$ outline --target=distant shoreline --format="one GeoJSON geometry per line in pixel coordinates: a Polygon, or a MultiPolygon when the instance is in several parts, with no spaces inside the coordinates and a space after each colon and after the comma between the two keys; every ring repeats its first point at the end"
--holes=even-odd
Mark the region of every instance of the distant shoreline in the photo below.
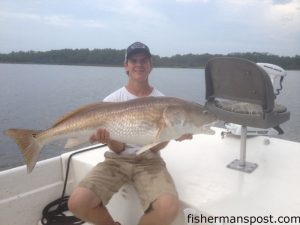
{"type": "MultiPolygon", "coordinates": [[[[54,50],[42,52],[36,51],[31,51],[25,52],[21,51],[17,52],[13,52],[6,54],[0,54],[0,63],[36,64],[57,65],[72,65],[87,66],[120,67],[123,65],[125,50],[105,49],[96,49],[92,50],[86,49],[63,49],[61,50],[54,50]]],[[[161,57],[157,55],[152,55],[152,60],[154,67],[159,68],[204,68],[209,60],[215,57],[235,57],[247,59],[256,63],[259,62],[274,64],[279,66],[287,70],[300,70],[300,55],[295,55],[294,57],[273,55],[268,53],[248,52],[246,53],[231,53],[226,55],[220,54],[211,54],[207,53],[203,54],[191,54],[179,55],[179,54],[169,57],[161,57]]]]}

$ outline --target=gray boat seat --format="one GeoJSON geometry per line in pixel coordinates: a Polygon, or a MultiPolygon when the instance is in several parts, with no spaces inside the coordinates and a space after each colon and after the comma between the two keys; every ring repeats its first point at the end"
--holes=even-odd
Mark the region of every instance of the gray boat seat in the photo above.
{"type": "Polygon", "coordinates": [[[261,128],[269,128],[273,127],[282,131],[279,125],[290,119],[290,113],[284,105],[275,104],[275,96],[272,83],[267,73],[255,63],[245,59],[229,57],[218,57],[210,60],[207,64],[205,69],[206,91],[206,105],[208,109],[215,113],[219,120],[242,125],[241,130],[241,135],[240,158],[233,161],[226,167],[249,173],[255,170],[258,165],[256,163],[246,162],[246,152],[247,126],[261,128]]]}
{"type": "Polygon", "coordinates": [[[275,97],[271,81],[267,73],[253,62],[245,59],[229,57],[217,57],[219,58],[214,58],[208,62],[205,69],[206,89],[206,104],[208,108],[216,114],[219,119],[228,122],[248,126],[260,128],[268,128],[275,127],[290,119],[290,113],[284,105],[275,104],[275,97]]]}

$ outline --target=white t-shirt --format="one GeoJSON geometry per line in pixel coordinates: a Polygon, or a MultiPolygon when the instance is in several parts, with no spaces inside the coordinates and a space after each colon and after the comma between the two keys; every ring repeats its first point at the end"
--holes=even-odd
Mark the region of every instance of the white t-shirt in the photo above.
{"type": "MultiPolygon", "coordinates": [[[[105,97],[103,101],[106,102],[121,102],[139,98],[139,97],[134,95],[127,90],[126,87],[122,87],[109,95],[106,97],[105,97]]],[[[143,146],[125,144],[125,150],[121,152],[121,155],[133,154],[137,154],[135,153],[143,146]]],[[[153,87],[153,91],[148,95],[151,96],[157,96],[155,97],[161,96],[165,96],[161,92],[154,88],[153,87]]]]}

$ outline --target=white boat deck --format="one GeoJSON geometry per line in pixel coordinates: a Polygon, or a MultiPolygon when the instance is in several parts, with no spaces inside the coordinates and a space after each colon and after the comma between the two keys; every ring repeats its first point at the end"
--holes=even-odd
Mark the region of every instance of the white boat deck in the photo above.
{"type": "MultiPolygon", "coordinates": [[[[196,211],[196,215],[211,216],[272,216],[276,218],[282,216],[300,216],[300,143],[265,137],[250,137],[247,141],[247,161],[258,163],[258,168],[252,173],[246,173],[226,168],[227,164],[239,157],[240,139],[236,137],[226,137],[222,139],[220,134],[221,129],[215,127],[216,135],[195,135],[193,140],[180,142],[172,141],[161,153],[176,184],[182,205],[182,209],[189,208],[196,211]],[[269,139],[269,145],[265,140],[269,139]]],[[[18,223],[18,217],[29,213],[32,206],[36,211],[32,217],[31,222],[39,214],[45,204],[58,198],[61,194],[64,170],[61,172],[61,165],[65,168],[67,159],[70,153],[61,155],[62,160],[58,157],[39,163],[32,174],[26,176],[25,167],[18,168],[0,173],[0,178],[2,187],[0,193],[0,221],[9,221],[9,215],[13,222],[5,222],[6,225],[14,224],[33,225],[28,223],[18,223]],[[36,195],[38,200],[23,200],[22,196],[36,195]],[[44,183],[36,191],[33,187],[35,182],[44,183]],[[55,186],[55,191],[47,191],[54,188],[55,186]]],[[[132,225],[137,224],[138,218],[143,214],[134,189],[130,184],[126,184],[113,198],[108,206],[114,218],[124,225],[132,225]]],[[[71,171],[68,187],[68,193],[79,182],[92,167],[104,159],[103,154],[106,149],[102,148],[79,154],[72,158],[71,171]]],[[[185,217],[182,212],[173,225],[183,225],[185,217]]]]}
{"type": "MultiPolygon", "coordinates": [[[[273,138],[263,137],[249,137],[247,141],[247,161],[258,163],[258,168],[250,174],[230,169],[226,167],[230,162],[239,157],[240,139],[237,137],[229,136],[222,139],[220,134],[221,129],[216,128],[216,134],[212,136],[208,135],[196,135],[192,141],[187,141],[181,142],[173,141],[161,152],[174,179],[179,193],[180,199],[191,207],[207,215],[218,216],[267,216],[271,215],[275,217],[300,215],[300,144],[298,143],[273,138]]],[[[84,175],[83,171],[90,167],[90,168],[103,159],[103,153],[104,149],[84,153],[74,157],[73,165],[76,170],[76,182],[80,180],[84,175]]],[[[121,201],[120,196],[126,197],[126,193],[134,192],[128,185],[121,190],[118,199],[114,199],[117,203],[121,201]]],[[[117,211],[122,211],[123,204],[117,211]]]]}
{"type": "Polygon", "coordinates": [[[248,138],[247,143],[247,161],[258,163],[258,168],[250,174],[226,168],[227,164],[239,157],[240,139],[235,137],[226,137],[221,140],[220,133],[220,129],[215,136],[198,136],[191,142],[187,142],[181,144],[172,142],[169,150],[163,151],[163,155],[180,191],[180,196],[184,201],[188,202],[197,208],[211,215],[222,216],[241,216],[246,215],[253,216],[270,215],[277,216],[300,215],[300,144],[283,140],[273,138],[269,138],[270,144],[266,145],[265,142],[266,137],[256,137],[248,138]]]}

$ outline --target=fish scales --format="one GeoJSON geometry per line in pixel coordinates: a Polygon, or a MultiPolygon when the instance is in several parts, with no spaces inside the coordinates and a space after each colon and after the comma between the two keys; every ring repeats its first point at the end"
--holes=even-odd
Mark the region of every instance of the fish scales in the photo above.
{"type": "Polygon", "coordinates": [[[144,104],[140,107],[132,106],[134,107],[129,107],[125,110],[117,111],[115,117],[109,117],[105,127],[110,133],[112,138],[120,138],[126,140],[131,137],[135,138],[139,136],[147,136],[150,143],[152,137],[157,133],[158,129],[158,121],[161,117],[162,112],[164,106],[160,107],[154,105],[144,104]]]}

